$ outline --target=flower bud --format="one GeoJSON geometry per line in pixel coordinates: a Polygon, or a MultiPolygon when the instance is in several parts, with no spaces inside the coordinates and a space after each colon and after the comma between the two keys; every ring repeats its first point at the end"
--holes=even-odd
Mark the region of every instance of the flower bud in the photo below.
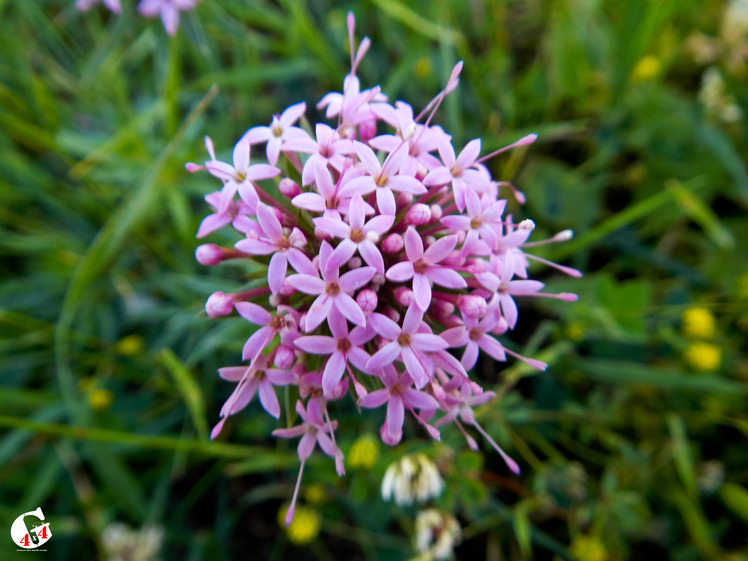
{"type": "Polygon", "coordinates": [[[212,294],[208,299],[205,306],[205,311],[209,317],[217,317],[230,315],[232,313],[234,306],[233,294],[226,294],[219,291],[212,294]]]}
{"type": "Polygon", "coordinates": [[[276,350],[274,361],[274,367],[284,370],[290,369],[295,360],[295,355],[294,351],[290,348],[284,345],[280,345],[276,350]]]}
{"type": "Polygon", "coordinates": [[[443,214],[443,211],[441,206],[435,204],[430,206],[431,216],[431,220],[434,222],[438,221],[442,218],[443,214]]]}
{"type": "Polygon", "coordinates": [[[454,311],[455,307],[452,303],[442,300],[434,299],[432,302],[432,307],[434,311],[437,315],[450,316],[454,311]]]}
{"type": "Polygon", "coordinates": [[[459,250],[454,249],[448,256],[443,259],[441,263],[444,265],[452,267],[457,267],[462,266],[464,262],[464,258],[459,250]]]}
{"type": "Polygon", "coordinates": [[[396,197],[396,203],[399,208],[408,207],[412,203],[413,197],[411,194],[407,193],[399,192],[396,197]]]}
{"type": "Polygon", "coordinates": [[[192,162],[187,162],[185,165],[186,170],[191,173],[197,172],[198,171],[204,169],[204,166],[202,166],[192,162]]]}
{"type": "Polygon", "coordinates": [[[202,265],[209,266],[213,266],[217,265],[223,261],[224,253],[224,249],[214,244],[202,244],[196,248],[195,255],[197,261],[202,265]]]}
{"type": "Polygon", "coordinates": [[[376,119],[373,118],[362,121],[359,125],[359,135],[362,142],[367,142],[372,139],[376,135],[377,131],[376,123],[376,119]]]}
{"type": "Polygon", "coordinates": [[[487,302],[479,296],[473,295],[463,295],[458,298],[458,305],[460,310],[463,315],[472,318],[479,318],[486,314],[487,306],[487,302]]]}
{"type": "Polygon", "coordinates": [[[398,311],[391,307],[387,307],[384,311],[384,315],[398,324],[401,318],[400,314],[398,311]]]}
{"type": "Polygon", "coordinates": [[[350,270],[357,269],[361,267],[363,263],[361,258],[359,257],[352,257],[347,263],[347,265],[350,270]]]}
{"type": "Polygon", "coordinates": [[[382,243],[382,251],[386,253],[392,254],[400,252],[404,246],[404,241],[403,236],[399,234],[394,233],[387,236],[382,243]]]}
{"type": "Polygon", "coordinates": [[[281,193],[288,198],[292,198],[300,194],[301,192],[299,185],[295,181],[287,177],[280,180],[278,188],[281,193]]]}
{"type": "Polygon", "coordinates": [[[415,226],[419,226],[427,224],[430,222],[432,217],[430,207],[421,203],[416,203],[410,207],[405,216],[406,222],[415,226]]]}
{"type": "Polygon", "coordinates": [[[357,303],[365,314],[373,312],[376,308],[378,304],[378,298],[376,292],[370,289],[362,289],[355,298],[357,303]]]}
{"type": "Polygon", "coordinates": [[[394,294],[396,301],[401,305],[407,308],[413,303],[415,299],[414,292],[410,289],[406,287],[399,287],[395,290],[394,294]]]}

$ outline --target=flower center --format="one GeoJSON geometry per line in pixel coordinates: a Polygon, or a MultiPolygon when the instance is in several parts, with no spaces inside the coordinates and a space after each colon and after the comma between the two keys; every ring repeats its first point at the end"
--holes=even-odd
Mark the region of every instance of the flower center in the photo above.
{"type": "Polygon", "coordinates": [[[471,220],[470,225],[471,229],[476,230],[478,229],[482,226],[482,222],[480,218],[476,217],[471,220]]]}
{"type": "Polygon", "coordinates": [[[470,330],[469,334],[469,338],[473,341],[478,341],[481,337],[483,333],[480,329],[476,328],[474,328],[470,330]]]}
{"type": "Polygon", "coordinates": [[[425,274],[426,271],[429,265],[429,264],[424,261],[423,259],[419,259],[413,264],[414,272],[420,274],[425,274]]]}
{"type": "Polygon", "coordinates": [[[335,296],[339,294],[340,290],[340,288],[337,282],[332,282],[327,284],[326,289],[326,293],[331,296],[335,296]]]}
{"type": "Polygon", "coordinates": [[[351,229],[350,238],[353,242],[358,243],[362,242],[365,238],[365,236],[361,230],[355,229],[356,230],[352,230],[351,229]]]}
{"type": "Polygon", "coordinates": [[[410,334],[406,333],[402,333],[398,336],[397,341],[400,346],[410,346],[411,341],[410,334]]]}
{"type": "Polygon", "coordinates": [[[337,342],[337,349],[341,352],[345,354],[351,347],[351,344],[347,338],[343,338],[345,339],[339,339],[337,342]]]}

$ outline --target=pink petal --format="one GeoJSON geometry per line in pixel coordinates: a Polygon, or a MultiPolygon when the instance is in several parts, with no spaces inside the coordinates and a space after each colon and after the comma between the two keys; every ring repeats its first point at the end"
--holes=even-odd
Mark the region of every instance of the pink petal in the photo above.
{"type": "Polygon", "coordinates": [[[465,170],[474,164],[480,153],[481,149],[481,140],[479,138],[471,141],[465,146],[455,161],[456,167],[461,170],[465,170]]]}
{"type": "Polygon", "coordinates": [[[414,269],[412,261],[402,261],[404,262],[397,263],[388,269],[386,273],[386,278],[394,282],[404,282],[414,277],[414,269]]]}
{"type": "Polygon", "coordinates": [[[335,338],[327,336],[301,336],[294,340],[294,345],[305,352],[317,355],[328,355],[334,353],[337,349],[337,342],[335,338]]]}
{"type": "Polygon", "coordinates": [[[307,459],[312,453],[315,447],[317,439],[316,438],[315,433],[309,432],[305,432],[302,437],[298,444],[297,451],[299,458],[303,461],[307,459]]]}
{"type": "Polygon", "coordinates": [[[268,284],[273,294],[277,294],[281,289],[286,275],[288,262],[286,254],[282,252],[276,252],[271,259],[268,268],[268,284]]]}
{"type": "Polygon", "coordinates": [[[412,348],[428,352],[432,352],[448,348],[448,343],[443,338],[438,335],[426,333],[415,333],[411,335],[411,344],[412,348]]]}
{"type": "Polygon", "coordinates": [[[377,351],[369,360],[366,365],[368,370],[373,371],[378,370],[395,361],[400,354],[401,349],[400,345],[396,341],[392,341],[377,351]]]}
{"type": "Polygon", "coordinates": [[[404,408],[402,400],[399,396],[391,396],[387,406],[386,422],[386,429],[389,435],[394,439],[399,440],[398,436],[402,435],[402,428],[404,420],[404,408]]]}
{"type": "Polygon", "coordinates": [[[236,144],[233,150],[233,163],[236,170],[243,172],[245,172],[249,165],[250,159],[250,144],[243,136],[236,144]]]}
{"type": "Polygon", "coordinates": [[[416,195],[421,195],[426,193],[427,189],[422,182],[414,177],[403,175],[397,175],[390,178],[387,183],[387,186],[394,191],[416,195]]]}
{"type": "Polygon", "coordinates": [[[421,258],[424,254],[424,248],[422,238],[413,227],[408,227],[408,228],[404,236],[405,248],[409,261],[415,262],[421,258]]]}
{"type": "Polygon", "coordinates": [[[354,144],[357,155],[371,176],[376,177],[381,173],[382,169],[378,159],[373,151],[366,145],[357,141],[354,144]]]}
{"type": "Polygon", "coordinates": [[[468,370],[472,369],[475,365],[477,361],[479,354],[479,346],[475,342],[468,340],[465,350],[462,357],[461,362],[465,369],[468,370]]]}
{"type": "Polygon", "coordinates": [[[352,297],[342,291],[341,293],[330,299],[333,300],[335,306],[340,312],[344,316],[350,321],[356,325],[366,325],[366,317],[360,307],[352,297]]]}
{"type": "Polygon", "coordinates": [[[328,315],[333,305],[333,299],[326,294],[321,294],[312,304],[307,314],[306,320],[305,331],[310,332],[317,328],[325,319],[328,315]]]}
{"type": "Polygon", "coordinates": [[[287,277],[287,282],[297,290],[306,294],[315,295],[323,294],[326,284],[322,279],[308,274],[297,274],[287,277]]]}
{"type": "Polygon", "coordinates": [[[310,259],[302,252],[296,248],[291,248],[286,251],[288,261],[297,273],[313,276],[317,276],[317,271],[310,259]]]}
{"type": "Polygon", "coordinates": [[[369,323],[378,334],[389,340],[393,341],[398,338],[402,331],[401,327],[391,319],[379,313],[373,313],[369,319],[369,323]]]}
{"type": "Polygon", "coordinates": [[[377,271],[372,267],[364,266],[346,273],[341,276],[338,282],[341,289],[347,293],[351,293],[368,284],[371,279],[377,271]]]}
{"type": "Polygon", "coordinates": [[[346,239],[350,236],[351,227],[340,219],[322,216],[324,217],[318,217],[313,219],[315,226],[325,233],[333,236],[334,237],[346,239]]]}
{"type": "Polygon", "coordinates": [[[263,203],[257,203],[257,219],[265,234],[271,241],[277,241],[283,238],[283,232],[280,222],[272,209],[267,205],[263,203]]]}
{"type": "Polygon", "coordinates": [[[501,361],[506,361],[506,354],[503,347],[496,339],[491,336],[485,334],[480,337],[478,343],[481,349],[491,356],[495,359],[501,361]]]}
{"type": "Polygon", "coordinates": [[[244,378],[248,372],[249,368],[246,366],[239,366],[235,367],[225,367],[218,369],[218,373],[221,378],[225,380],[230,381],[237,382],[244,378]]]}
{"type": "Polygon", "coordinates": [[[380,389],[369,393],[365,396],[359,399],[358,403],[361,407],[368,408],[375,408],[379,407],[389,400],[390,394],[389,389],[380,389]]]}
{"type": "Polygon", "coordinates": [[[458,239],[458,235],[449,235],[439,239],[427,248],[423,255],[424,256],[424,260],[431,264],[435,264],[438,263],[444,259],[453,251],[456,246],[458,239]]]}
{"type": "Polygon", "coordinates": [[[295,207],[312,212],[324,212],[326,205],[325,199],[319,194],[309,192],[311,193],[302,193],[294,197],[291,202],[295,207]]]}
{"type": "Polygon", "coordinates": [[[415,386],[419,389],[424,387],[429,381],[429,375],[414,352],[410,347],[402,347],[402,359],[408,373],[413,380],[415,386]]]}
{"type": "Polygon", "coordinates": [[[367,264],[375,269],[378,274],[384,274],[384,263],[383,258],[379,250],[375,244],[369,240],[365,240],[358,245],[358,252],[367,264]]]}
{"type": "Polygon", "coordinates": [[[451,173],[447,167],[439,167],[430,171],[423,180],[423,184],[427,186],[436,186],[447,185],[452,181],[453,177],[451,173]]]}
{"type": "Polygon", "coordinates": [[[301,102],[290,106],[284,110],[279,119],[280,123],[284,128],[289,127],[295,123],[304,113],[306,109],[306,104],[303,102],[301,102]]]}
{"type": "Polygon", "coordinates": [[[268,326],[264,326],[259,329],[248,338],[243,348],[242,355],[242,360],[248,360],[252,359],[266,347],[274,335],[274,330],[268,326]]]}
{"type": "Polygon", "coordinates": [[[260,326],[267,326],[272,321],[272,317],[270,313],[259,305],[249,302],[236,302],[235,308],[239,314],[253,324],[260,326]]]}
{"type": "Polygon", "coordinates": [[[459,289],[467,287],[467,282],[461,275],[454,270],[449,268],[436,266],[437,267],[430,267],[426,270],[425,275],[436,284],[451,289],[459,289]]]}
{"type": "Polygon", "coordinates": [[[277,396],[270,381],[266,379],[259,383],[259,395],[260,401],[263,407],[269,414],[277,419],[280,417],[280,407],[277,396]]]}
{"type": "Polygon", "coordinates": [[[415,302],[422,311],[426,311],[431,304],[432,294],[431,285],[429,280],[424,274],[414,274],[413,279],[413,290],[415,298],[415,302]]]}
{"type": "Polygon", "coordinates": [[[343,354],[339,352],[335,352],[329,358],[325,367],[322,378],[322,385],[324,394],[327,395],[334,393],[335,388],[342,378],[345,372],[346,359],[343,354]]]}
{"type": "Polygon", "coordinates": [[[431,396],[423,392],[417,391],[411,388],[407,388],[403,390],[403,396],[407,405],[415,409],[439,409],[439,403],[431,396]]]}
{"type": "Polygon", "coordinates": [[[386,187],[376,188],[376,195],[377,205],[381,214],[395,216],[397,208],[394,195],[390,189],[386,187]]]}

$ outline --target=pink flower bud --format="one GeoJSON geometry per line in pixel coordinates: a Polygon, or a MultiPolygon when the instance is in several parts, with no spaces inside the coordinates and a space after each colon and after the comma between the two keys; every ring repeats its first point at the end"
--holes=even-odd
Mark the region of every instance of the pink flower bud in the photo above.
{"type": "Polygon", "coordinates": [[[475,274],[486,272],[488,269],[488,262],[483,259],[471,259],[466,262],[467,269],[470,273],[475,274]]]}
{"type": "Polygon", "coordinates": [[[487,306],[487,302],[479,296],[473,295],[463,295],[458,298],[458,305],[460,310],[463,315],[472,318],[479,318],[486,314],[487,306]]]}
{"type": "Polygon", "coordinates": [[[450,316],[454,312],[455,308],[454,304],[441,300],[435,299],[432,303],[432,307],[437,315],[450,316]]]}
{"type": "Polygon", "coordinates": [[[360,257],[352,257],[347,263],[348,267],[350,270],[357,269],[361,267],[363,263],[360,257]]]}
{"type": "Polygon", "coordinates": [[[430,209],[431,213],[431,220],[435,222],[440,220],[441,219],[443,215],[443,211],[441,206],[434,204],[435,205],[431,205],[430,209]]]}
{"type": "Polygon", "coordinates": [[[398,287],[394,293],[396,299],[399,304],[407,308],[414,302],[415,298],[413,291],[411,289],[404,287],[398,287]]]}
{"type": "Polygon", "coordinates": [[[501,318],[500,316],[497,326],[490,332],[497,335],[502,335],[507,331],[509,326],[507,320],[503,316],[501,318]]]}
{"type": "Polygon", "coordinates": [[[196,248],[195,255],[196,259],[201,265],[210,266],[215,266],[222,262],[224,254],[223,248],[220,247],[215,244],[202,244],[196,248]]]}
{"type": "Polygon", "coordinates": [[[208,299],[205,306],[205,311],[209,317],[217,317],[230,315],[232,313],[234,306],[233,294],[226,294],[219,291],[212,294],[208,299]]]}
{"type": "Polygon", "coordinates": [[[415,226],[419,226],[427,224],[431,221],[432,216],[430,207],[421,203],[416,203],[410,207],[405,216],[406,222],[415,226]]]}
{"type": "Polygon", "coordinates": [[[376,120],[372,118],[373,119],[367,119],[359,124],[359,136],[363,142],[367,142],[372,139],[376,135],[377,131],[376,120]]]}
{"type": "Polygon", "coordinates": [[[295,354],[293,350],[286,346],[281,345],[277,348],[274,360],[274,367],[284,370],[290,369],[295,360],[295,354]]]}
{"type": "Polygon", "coordinates": [[[187,162],[185,165],[186,170],[191,173],[197,172],[198,171],[204,169],[204,167],[195,163],[191,162],[187,162]]]}
{"type": "Polygon", "coordinates": [[[436,237],[432,235],[428,235],[428,236],[423,237],[423,241],[424,247],[428,248],[430,246],[436,241],[436,237]]]}
{"type": "Polygon", "coordinates": [[[386,253],[392,254],[400,252],[404,246],[404,241],[403,237],[399,234],[394,233],[387,236],[382,243],[382,250],[386,253]]]}
{"type": "Polygon", "coordinates": [[[453,250],[449,255],[442,260],[442,264],[452,267],[458,267],[462,266],[464,262],[464,258],[459,250],[453,250]]]}
{"type": "Polygon", "coordinates": [[[293,180],[289,178],[284,178],[280,180],[278,188],[281,193],[288,198],[292,198],[300,194],[301,192],[299,185],[293,180]]]}
{"type": "Polygon", "coordinates": [[[399,312],[393,308],[391,307],[387,307],[384,311],[384,315],[397,323],[400,321],[401,317],[399,312]]]}
{"type": "Polygon", "coordinates": [[[362,289],[355,298],[357,303],[365,314],[373,312],[376,308],[378,304],[378,298],[376,292],[370,289],[362,289]]]}
{"type": "Polygon", "coordinates": [[[396,197],[396,202],[397,206],[401,208],[409,206],[412,203],[413,197],[411,194],[407,193],[399,192],[396,197]]]}

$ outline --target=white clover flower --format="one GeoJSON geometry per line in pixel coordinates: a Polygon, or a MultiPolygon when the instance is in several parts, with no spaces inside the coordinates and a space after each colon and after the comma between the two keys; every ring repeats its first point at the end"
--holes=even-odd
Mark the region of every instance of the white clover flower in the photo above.
{"type": "Polygon", "coordinates": [[[430,509],[419,512],[415,524],[416,532],[416,549],[423,555],[435,560],[442,560],[447,559],[453,555],[453,548],[461,541],[461,529],[456,519],[450,514],[434,509],[430,509]]]}
{"type": "Polygon", "coordinates": [[[134,530],[122,523],[117,522],[109,525],[105,528],[101,538],[103,547],[107,554],[106,561],[154,561],[163,541],[163,529],[155,526],[145,526],[138,530],[134,530]]]}
{"type": "Polygon", "coordinates": [[[444,488],[444,483],[434,462],[425,455],[420,453],[406,456],[389,466],[386,470],[381,489],[383,500],[389,500],[394,495],[395,503],[401,506],[413,504],[415,500],[422,503],[430,499],[438,496],[444,488]]]}

